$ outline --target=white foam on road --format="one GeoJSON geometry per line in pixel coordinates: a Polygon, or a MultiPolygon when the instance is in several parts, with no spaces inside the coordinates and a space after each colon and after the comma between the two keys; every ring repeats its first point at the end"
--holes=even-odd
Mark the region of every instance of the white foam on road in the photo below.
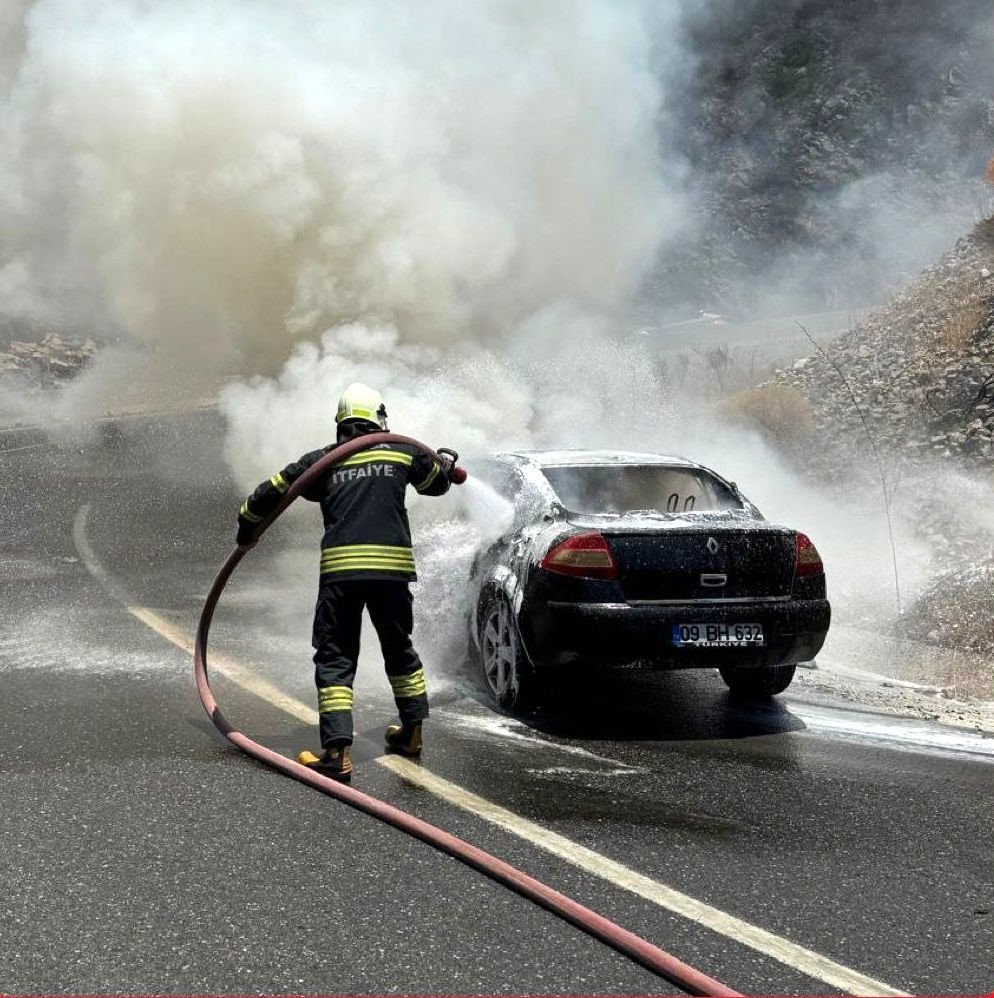
{"type": "Polygon", "coordinates": [[[994,762],[994,739],[977,732],[945,727],[931,722],[912,720],[900,717],[814,706],[790,701],[789,706],[790,713],[802,720],[812,733],[876,744],[907,751],[970,757],[984,762],[994,762]]]}
{"type": "Polygon", "coordinates": [[[627,767],[612,769],[602,769],[559,766],[552,766],[539,768],[526,768],[525,772],[531,775],[540,776],[566,777],[613,776],[626,776],[641,775],[644,770],[627,767]]]}
{"type": "Polygon", "coordinates": [[[630,773],[645,772],[642,768],[629,766],[621,761],[599,755],[581,747],[543,738],[533,733],[531,729],[514,719],[495,714],[481,707],[478,712],[468,712],[464,709],[459,710],[445,709],[444,714],[446,722],[474,737],[491,741],[496,738],[529,746],[539,746],[544,750],[553,750],[603,764],[614,770],[630,773]]]}
{"type": "Polygon", "coordinates": [[[108,644],[101,626],[105,621],[86,608],[60,607],[56,609],[38,611],[21,616],[9,626],[0,629],[0,672],[12,672],[20,670],[47,670],[60,675],[108,676],[115,674],[134,676],[154,675],[180,677],[188,672],[188,665],[160,647],[141,648],[108,644]]]}
{"type": "Polygon", "coordinates": [[[952,687],[942,687],[905,680],[884,674],[842,665],[836,662],[827,662],[819,657],[817,667],[819,672],[837,675],[860,682],[902,689],[908,689],[923,693],[936,694],[944,693],[952,687]]]}

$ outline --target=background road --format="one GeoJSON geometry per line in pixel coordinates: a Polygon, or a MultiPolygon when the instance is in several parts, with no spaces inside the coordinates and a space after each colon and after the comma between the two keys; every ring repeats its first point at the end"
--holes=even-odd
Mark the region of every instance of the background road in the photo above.
{"type": "Polygon", "coordinates": [[[740,359],[751,357],[755,360],[769,362],[787,358],[803,357],[817,352],[804,330],[819,344],[825,344],[851,330],[873,312],[872,308],[861,307],[848,309],[742,321],[707,315],[685,321],[646,326],[638,333],[654,351],[666,355],[723,349],[740,359]]]}
{"type": "MultiPolygon", "coordinates": [[[[667,985],[543,911],[429,848],[251,762],[216,738],[196,699],[188,656],[125,609],[140,605],[188,635],[213,574],[230,545],[239,495],[225,476],[217,417],[207,413],[191,419],[109,426],[84,448],[12,441],[0,456],[6,500],[0,509],[0,672],[0,811],[4,816],[0,891],[0,989],[9,992],[672,992],[667,985]],[[109,591],[91,573],[72,534],[86,505],[85,540],[116,589],[109,591]]],[[[424,769],[606,858],[895,989],[919,993],[982,993],[992,989],[991,742],[930,726],[942,750],[877,741],[855,724],[819,725],[816,717],[860,717],[844,705],[797,696],[737,705],[712,673],[628,676],[570,689],[540,716],[510,719],[489,709],[469,664],[429,660],[434,702],[424,769]]],[[[465,810],[375,762],[392,705],[374,654],[359,669],[355,785],[467,837],[743,992],[837,994],[823,979],[676,914],[465,810]]],[[[318,529],[301,516],[271,532],[241,570],[214,626],[214,648],[298,701],[314,705],[308,642],[318,529]]],[[[316,742],[311,725],[219,675],[214,686],[226,714],[249,735],[289,755],[316,742]]]]}

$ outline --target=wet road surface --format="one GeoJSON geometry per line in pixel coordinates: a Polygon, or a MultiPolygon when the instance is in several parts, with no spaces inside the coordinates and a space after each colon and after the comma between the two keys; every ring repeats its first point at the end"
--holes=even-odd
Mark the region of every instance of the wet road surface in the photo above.
{"type": "MultiPolygon", "coordinates": [[[[188,635],[230,541],[239,495],[226,478],[214,416],[106,429],[86,446],[35,446],[0,453],[8,500],[0,512],[2,577],[0,752],[4,863],[0,871],[0,986],[6,992],[520,992],[673,993],[672,987],[550,915],[445,856],[241,757],[215,735],[196,699],[188,656],[125,609],[139,605],[188,635]],[[85,506],[85,540],[112,588],[95,579],[72,534],[85,506]]],[[[873,725],[823,723],[855,712],[787,697],[749,704],[733,701],[712,672],[586,679],[534,717],[510,718],[491,711],[469,663],[427,661],[434,698],[424,770],[608,861],[608,874],[556,854],[377,763],[383,726],[393,717],[387,686],[372,650],[363,659],[357,690],[356,786],[462,835],[737,989],[755,993],[839,993],[823,978],[635,893],[609,873],[619,866],[902,992],[981,993],[992,989],[991,764],[986,751],[933,751],[851,735],[873,725]]],[[[312,509],[273,530],[240,570],[217,617],[211,647],[309,707],[314,701],[308,643],[319,530],[312,509]]],[[[289,755],[316,744],[311,725],[218,674],[214,688],[229,719],[251,736],[289,755]]]]}

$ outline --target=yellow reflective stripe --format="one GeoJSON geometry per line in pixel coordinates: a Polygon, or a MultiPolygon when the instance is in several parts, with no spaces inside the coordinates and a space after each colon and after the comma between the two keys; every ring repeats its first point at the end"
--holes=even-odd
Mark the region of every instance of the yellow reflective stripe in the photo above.
{"type": "Polygon", "coordinates": [[[432,469],[421,484],[415,486],[417,492],[421,492],[431,485],[431,484],[437,476],[441,469],[440,465],[436,462],[433,462],[432,469]]]}
{"type": "Polygon", "coordinates": [[[345,685],[330,685],[332,686],[318,687],[319,696],[342,696],[351,700],[354,695],[353,689],[345,685]]]}
{"type": "Polygon", "coordinates": [[[289,489],[289,484],[281,473],[276,473],[268,479],[272,485],[281,493],[285,493],[289,489]]]}
{"type": "Polygon", "coordinates": [[[353,567],[359,565],[380,565],[390,567],[405,568],[413,571],[415,564],[413,560],[406,560],[377,557],[360,557],[341,560],[329,561],[324,561],[320,564],[322,569],[353,567]]]}
{"type": "Polygon", "coordinates": [[[345,568],[361,566],[376,566],[393,567],[401,569],[414,570],[415,564],[413,560],[394,559],[381,557],[359,557],[347,559],[321,562],[321,569],[345,568]]]}
{"type": "Polygon", "coordinates": [[[394,568],[399,570],[414,571],[415,566],[413,562],[409,562],[381,559],[357,559],[341,562],[321,563],[321,571],[330,570],[346,570],[351,568],[374,567],[394,568]]]}
{"type": "Polygon", "coordinates": [[[352,704],[353,700],[351,696],[336,696],[320,695],[319,700],[322,706],[326,706],[333,703],[343,703],[348,706],[352,704]]]}
{"type": "Polygon", "coordinates": [[[326,713],[351,710],[353,703],[353,691],[350,687],[340,686],[318,688],[319,713],[326,713]]]}
{"type": "Polygon", "coordinates": [[[240,516],[250,522],[254,523],[258,523],[262,522],[263,518],[250,512],[248,504],[248,498],[243,503],[239,511],[240,516]]]}
{"type": "Polygon", "coordinates": [[[388,552],[366,551],[344,553],[326,554],[322,554],[322,562],[334,562],[359,558],[384,558],[392,560],[406,560],[413,561],[413,553],[409,551],[392,553],[388,552]]]}
{"type": "Polygon", "coordinates": [[[426,682],[423,669],[419,669],[410,675],[388,676],[396,698],[412,698],[426,694],[426,682]]]}
{"type": "Polygon", "coordinates": [[[415,563],[412,549],[408,547],[370,544],[361,544],[327,548],[322,551],[321,564],[321,573],[348,571],[393,571],[411,574],[415,573],[415,563]]]}
{"type": "Polygon", "coordinates": [[[379,448],[361,451],[342,461],[342,465],[365,460],[393,460],[410,465],[413,461],[413,456],[404,452],[386,448],[379,448]]]}
{"type": "Polygon", "coordinates": [[[329,548],[321,548],[321,558],[335,558],[355,554],[380,554],[395,555],[399,557],[414,557],[414,552],[411,548],[386,544],[343,544],[339,547],[329,548]]]}
{"type": "Polygon", "coordinates": [[[389,450],[381,450],[377,451],[365,451],[348,458],[340,463],[336,467],[346,467],[360,465],[380,461],[392,462],[408,466],[412,465],[413,457],[402,452],[389,450]]]}

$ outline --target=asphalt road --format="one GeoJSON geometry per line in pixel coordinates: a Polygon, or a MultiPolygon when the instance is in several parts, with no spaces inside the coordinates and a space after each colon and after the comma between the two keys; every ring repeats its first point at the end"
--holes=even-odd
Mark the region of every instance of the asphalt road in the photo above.
{"type": "Polygon", "coordinates": [[[870,315],[874,309],[867,307],[766,318],[750,321],[730,321],[722,317],[705,317],[658,325],[648,325],[637,333],[650,348],[662,355],[687,354],[696,351],[724,348],[740,360],[770,361],[808,356],[816,351],[811,339],[822,345],[848,332],[870,315]]]}
{"type": "MultiPolygon", "coordinates": [[[[188,655],[127,610],[128,605],[189,635],[214,571],[230,546],[237,495],[220,460],[220,429],[208,413],[194,420],[106,427],[83,447],[8,440],[0,455],[5,501],[0,507],[0,751],[3,862],[0,866],[0,992],[257,992],[670,993],[675,989],[554,917],[430,848],[245,759],[215,736],[196,699],[188,655]]],[[[744,993],[832,994],[846,990],[754,943],[747,945],[720,920],[701,924],[635,892],[615,872],[622,868],[902,992],[936,994],[982,993],[992,990],[992,762],[985,745],[938,751],[851,734],[861,726],[813,724],[817,712],[854,716],[845,705],[786,698],[750,705],[735,704],[714,674],[630,675],[567,690],[542,715],[511,719],[489,709],[470,664],[428,658],[434,701],[423,770],[522,819],[606,860],[605,871],[541,848],[528,835],[473,814],[464,801],[413,785],[376,760],[392,706],[374,654],[363,660],[357,692],[356,786],[464,836],[744,993]]],[[[268,535],[237,576],[213,629],[216,650],[303,704],[314,706],[308,643],[318,530],[303,514],[268,535]]],[[[220,674],[214,686],[227,715],[252,737],[288,754],[316,744],[310,724],[220,674]]]]}

